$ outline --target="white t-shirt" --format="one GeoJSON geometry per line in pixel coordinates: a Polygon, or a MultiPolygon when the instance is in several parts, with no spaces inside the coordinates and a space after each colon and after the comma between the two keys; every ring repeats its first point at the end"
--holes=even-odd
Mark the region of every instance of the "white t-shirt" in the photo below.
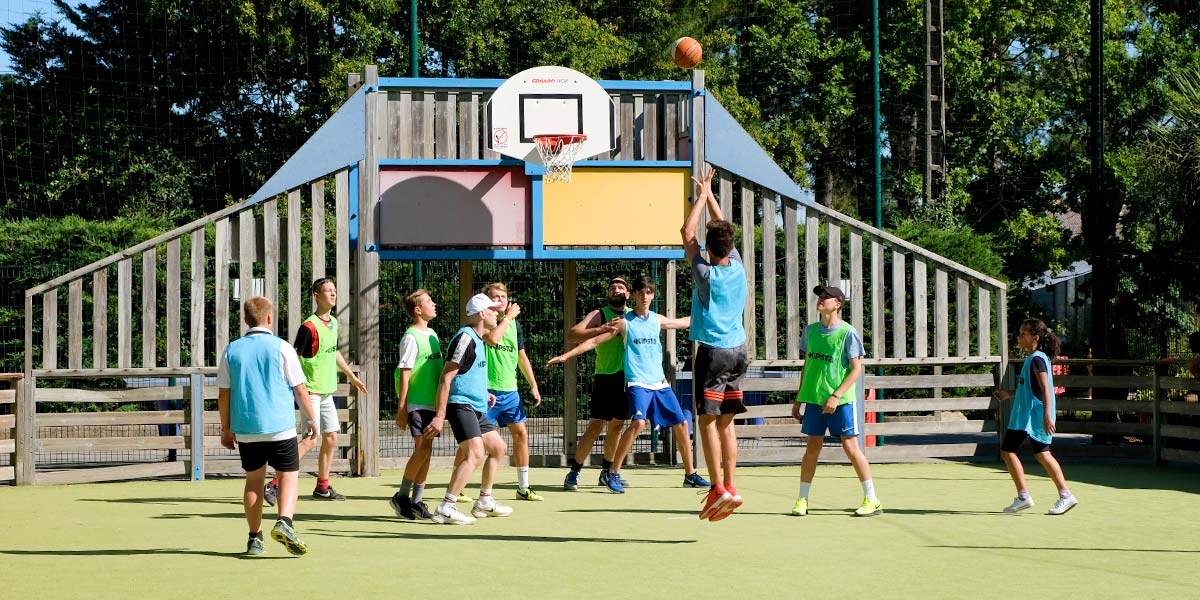
{"type": "MultiPolygon", "coordinates": [[[[281,375],[290,389],[298,385],[307,382],[294,347],[285,340],[277,337],[280,347],[280,359],[281,375]]],[[[296,437],[297,433],[295,427],[274,433],[250,435],[238,434],[235,440],[243,442],[280,441],[296,437]]],[[[231,385],[227,357],[223,355],[218,367],[217,382],[218,388],[229,389],[231,385]]],[[[255,327],[247,331],[247,335],[251,332],[275,336],[269,328],[255,327]]]]}

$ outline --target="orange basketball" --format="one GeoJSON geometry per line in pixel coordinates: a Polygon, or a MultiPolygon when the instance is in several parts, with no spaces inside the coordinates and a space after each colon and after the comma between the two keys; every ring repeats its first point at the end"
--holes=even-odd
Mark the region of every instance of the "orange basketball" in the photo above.
{"type": "Polygon", "coordinates": [[[671,49],[674,63],[678,66],[685,69],[693,69],[702,59],[702,46],[698,41],[690,37],[682,37],[674,42],[671,49]]]}

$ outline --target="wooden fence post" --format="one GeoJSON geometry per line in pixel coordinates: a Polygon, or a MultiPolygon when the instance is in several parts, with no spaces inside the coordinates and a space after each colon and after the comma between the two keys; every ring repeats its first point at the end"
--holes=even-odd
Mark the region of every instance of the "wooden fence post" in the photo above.
{"type": "Polygon", "coordinates": [[[14,460],[16,485],[34,485],[36,476],[36,451],[37,447],[36,428],[35,378],[27,377],[16,385],[15,415],[16,413],[15,432],[16,437],[14,460]]]}

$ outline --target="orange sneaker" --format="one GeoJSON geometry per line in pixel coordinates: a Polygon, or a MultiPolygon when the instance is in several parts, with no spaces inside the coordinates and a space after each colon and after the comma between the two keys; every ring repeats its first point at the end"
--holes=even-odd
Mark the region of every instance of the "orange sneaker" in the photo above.
{"type": "Polygon", "coordinates": [[[743,499],[733,486],[726,486],[727,493],[731,496],[730,500],[719,507],[714,514],[710,515],[708,520],[711,522],[716,522],[728,517],[738,508],[743,504],[743,499]]]}
{"type": "Polygon", "coordinates": [[[715,487],[711,487],[708,491],[701,511],[698,517],[702,520],[710,519],[714,515],[733,499],[733,495],[722,489],[715,487]]]}

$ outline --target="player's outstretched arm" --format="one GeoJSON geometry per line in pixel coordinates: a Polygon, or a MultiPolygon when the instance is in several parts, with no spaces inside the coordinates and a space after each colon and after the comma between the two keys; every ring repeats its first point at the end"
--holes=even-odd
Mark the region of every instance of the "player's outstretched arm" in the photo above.
{"type": "Polygon", "coordinates": [[[561,355],[554,357],[547,362],[547,366],[561,364],[574,357],[592,350],[602,343],[611,339],[618,334],[614,331],[610,331],[587,340],[561,355]]]}
{"type": "Polygon", "coordinates": [[[578,323],[569,329],[566,338],[567,343],[572,344],[578,344],[598,335],[605,333],[604,323],[602,317],[602,312],[598,309],[590,312],[578,323]]]}
{"type": "Polygon", "coordinates": [[[681,329],[686,329],[690,327],[690,316],[679,318],[670,318],[660,314],[658,316],[660,327],[664,329],[672,329],[676,330],[681,329]]]}

